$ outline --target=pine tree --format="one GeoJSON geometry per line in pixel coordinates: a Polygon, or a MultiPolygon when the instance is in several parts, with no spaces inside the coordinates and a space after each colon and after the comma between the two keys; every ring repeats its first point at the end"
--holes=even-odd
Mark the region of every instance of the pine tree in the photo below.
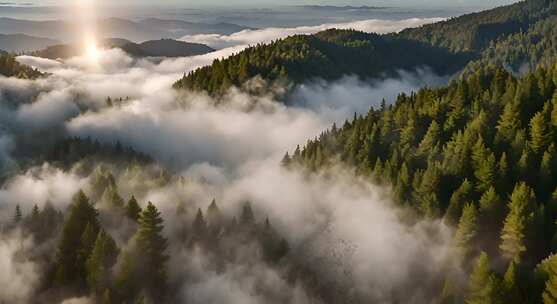
{"type": "Polygon", "coordinates": [[[139,226],[137,234],[137,248],[141,254],[142,262],[142,283],[147,293],[152,297],[159,299],[163,297],[166,288],[167,270],[167,262],[168,258],[166,251],[168,245],[166,238],[162,237],[163,225],[163,221],[157,209],[150,201],[147,206],[143,211],[139,220],[139,226]]]}
{"type": "Polygon", "coordinates": [[[56,283],[63,285],[80,282],[85,278],[84,265],[80,263],[80,256],[88,255],[86,248],[82,248],[82,237],[88,225],[90,231],[97,233],[99,228],[98,216],[98,212],[89,201],[88,197],[80,190],[72,199],[69,215],[64,223],[56,255],[55,267],[56,271],[56,283]]]}
{"type": "Polygon", "coordinates": [[[499,284],[497,279],[490,269],[488,257],[486,253],[482,252],[476,260],[473,270],[469,278],[467,291],[465,299],[465,304],[485,304],[498,303],[496,293],[499,284]]]}
{"type": "Polygon", "coordinates": [[[242,208],[242,212],[240,216],[240,224],[248,226],[248,225],[252,225],[255,223],[255,219],[251,205],[249,202],[246,202],[242,208]]]}
{"type": "Polygon", "coordinates": [[[548,278],[545,284],[545,289],[542,295],[543,301],[544,304],[557,304],[557,259],[555,255],[554,255],[547,260],[547,266],[548,278]]]}
{"type": "Polygon", "coordinates": [[[215,199],[213,199],[207,210],[207,225],[213,229],[217,229],[222,223],[222,215],[220,210],[217,204],[215,199]]]}
{"type": "Polygon", "coordinates": [[[553,136],[548,122],[545,116],[542,112],[539,112],[534,115],[530,121],[530,128],[531,146],[534,152],[540,154],[544,152],[547,148],[551,142],[553,136]]]}
{"type": "Polygon", "coordinates": [[[21,222],[22,218],[22,214],[19,203],[17,206],[16,204],[14,215],[14,223],[18,224],[19,223],[21,222]]]}
{"type": "Polygon", "coordinates": [[[438,143],[440,136],[440,128],[437,122],[436,121],[432,121],[424,137],[420,143],[417,150],[417,154],[420,155],[426,155],[431,152],[434,146],[438,143]]]}
{"type": "Polygon", "coordinates": [[[497,144],[506,143],[511,143],[515,137],[516,133],[520,126],[520,122],[519,111],[514,107],[513,103],[507,103],[504,108],[503,112],[501,115],[496,128],[497,129],[496,140],[497,144]]]}
{"type": "Polygon", "coordinates": [[[91,291],[100,295],[100,293],[110,287],[111,279],[111,267],[115,264],[118,253],[117,245],[110,235],[103,230],[100,230],[96,238],[92,252],[86,262],[87,274],[87,282],[91,291]]]}
{"type": "Polygon", "coordinates": [[[199,208],[195,218],[192,224],[192,231],[194,239],[199,240],[203,239],[205,235],[207,228],[207,224],[205,220],[202,212],[200,208],[199,208]]]}
{"type": "Polygon", "coordinates": [[[126,214],[128,218],[132,220],[137,222],[139,219],[142,210],[137,201],[135,197],[135,196],[132,195],[128,202],[126,206],[126,214]]]}
{"type": "Polygon", "coordinates": [[[477,212],[475,206],[470,203],[464,206],[460,220],[454,238],[453,242],[456,248],[459,248],[461,252],[465,258],[469,256],[473,251],[473,245],[476,240],[478,232],[478,227],[477,212]]]}
{"type": "Polygon", "coordinates": [[[114,209],[120,209],[124,208],[125,203],[121,196],[119,195],[118,190],[116,184],[112,184],[114,185],[109,185],[105,190],[102,196],[101,201],[107,206],[114,209]]]}
{"type": "Polygon", "coordinates": [[[465,203],[472,200],[473,190],[472,184],[470,183],[468,179],[464,179],[464,180],[457,190],[455,190],[451,196],[447,210],[445,214],[445,220],[449,223],[453,225],[457,224],[459,220],[465,203]]]}
{"type": "Polygon", "coordinates": [[[517,280],[518,280],[517,264],[515,260],[512,260],[509,264],[508,268],[504,275],[503,280],[503,286],[505,297],[505,303],[512,304],[519,304],[524,302],[521,300],[521,296],[519,292],[519,288],[517,280]]]}
{"type": "Polygon", "coordinates": [[[520,182],[515,187],[508,204],[509,212],[504,220],[504,224],[501,235],[501,241],[500,248],[504,256],[509,257],[507,258],[520,260],[521,254],[527,250],[526,245],[527,231],[533,220],[533,213],[535,209],[535,196],[533,190],[527,186],[525,182],[520,182]]]}

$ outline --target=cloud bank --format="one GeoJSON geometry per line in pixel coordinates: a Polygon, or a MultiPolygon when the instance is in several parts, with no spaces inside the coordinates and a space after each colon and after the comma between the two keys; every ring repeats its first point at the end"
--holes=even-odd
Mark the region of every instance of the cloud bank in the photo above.
{"type": "Polygon", "coordinates": [[[260,43],[268,43],[274,40],[300,34],[304,35],[313,34],[324,30],[336,28],[337,29],[351,29],[382,34],[397,32],[410,27],[418,27],[430,23],[438,22],[444,20],[444,18],[413,18],[401,20],[385,20],[375,19],[351,22],[347,23],[333,23],[316,26],[303,26],[291,28],[282,28],[278,27],[274,28],[254,29],[247,29],[230,35],[208,34],[187,35],[179,39],[185,41],[206,44],[214,48],[219,49],[242,45],[254,45],[260,43]]]}

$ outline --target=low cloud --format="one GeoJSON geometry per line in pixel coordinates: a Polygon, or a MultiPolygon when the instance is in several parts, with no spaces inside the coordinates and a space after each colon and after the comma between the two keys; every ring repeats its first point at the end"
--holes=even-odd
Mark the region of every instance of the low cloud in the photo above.
{"type": "Polygon", "coordinates": [[[336,23],[324,24],[317,26],[303,26],[291,28],[279,28],[249,29],[228,35],[210,34],[206,34],[188,35],[181,38],[181,40],[206,44],[214,48],[220,49],[243,45],[254,45],[260,43],[267,43],[277,39],[299,34],[313,34],[324,30],[336,28],[337,29],[351,29],[382,34],[397,32],[410,27],[417,27],[425,24],[437,22],[444,20],[444,18],[413,18],[402,20],[385,20],[375,19],[351,22],[347,23],[336,23]]]}
{"type": "Polygon", "coordinates": [[[37,286],[40,277],[37,265],[30,260],[28,254],[33,245],[30,238],[24,238],[18,229],[8,234],[4,233],[0,234],[0,284],[2,287],[0,294],[0,302],[5,303],[26,303],[31,300],[31,294],[37,286]]]}

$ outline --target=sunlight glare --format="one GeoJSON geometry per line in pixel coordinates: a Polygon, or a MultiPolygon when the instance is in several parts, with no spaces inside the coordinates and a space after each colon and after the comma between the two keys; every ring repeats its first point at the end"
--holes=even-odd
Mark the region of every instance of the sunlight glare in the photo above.
{"type": "Polygon", "coordinates": [[[79,0],[78,5],[81,27],[82,42],[82,46],[84,54],[92,67],[97,67],[99,63],[100,57],[100,52],[98,46],[96,31],[95,0],[79,0]]]}

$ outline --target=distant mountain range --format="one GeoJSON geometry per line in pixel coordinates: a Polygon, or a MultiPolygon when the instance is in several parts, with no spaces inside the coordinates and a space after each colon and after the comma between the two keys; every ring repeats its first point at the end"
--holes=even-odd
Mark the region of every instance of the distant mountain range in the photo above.
{"type": "Polygon", "coordinates": [[[7,51],[7,52],[20,53],[27,51],[39,50],[52,45],[61,43],[59,41],[51,39],[38,37],[30,36],[23,34],[0,34],[0,49],[7,51]]]}
{"type": "MultiPolygon", "coordinates": [[[[137,21],[133,21],[119,18],[109,18],[100,20],[98,26],[99,36],[104,38],[117,37],[124,37],[133,42],[139,42],[164,38],[170,38],[175,39],[192,34],[230,34],[248,28],[239,25],[227,23],[205,24],[207,23],[195,23],[177,20],[154,19],[154,18],[137,21]]],[[[78,26],[65,21],[56,20],[46,21],[36,21],[8,18],[0,18],[0,34],[22,34],[39,37],[45,37],[65,43],[73,41],[80,35],[78,26]]]]}
{"type": "MultiPolygon", "coordinates": [[[[125,39],[115,38],[102,40],[100,47],[105,48],[119,48],[134,57],[185,57],[206,54],[215,50],[203,44],[191,43],[169,39],[152,40],[141,43],[135,43],[125,39]]],[[[42,50],[30,53],[31,55],[51,59],[66,58],[78,55],[82,51],[79,46],[72,44],[58,44],[46,48],[42,50]]]]}

